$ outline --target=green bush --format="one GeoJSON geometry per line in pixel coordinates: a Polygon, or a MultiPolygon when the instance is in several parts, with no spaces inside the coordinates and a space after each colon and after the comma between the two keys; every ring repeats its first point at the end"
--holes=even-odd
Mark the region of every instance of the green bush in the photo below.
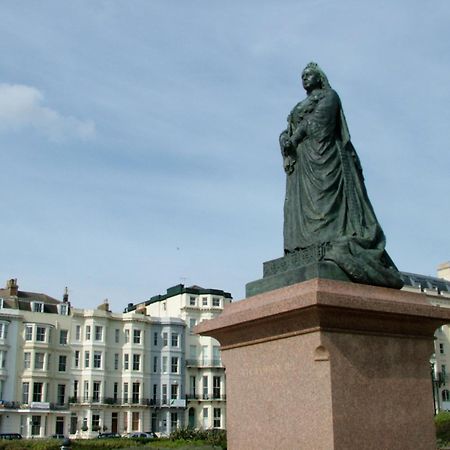
{"type": "Polygon", "coordinates": [[[139,444],[133,439],[127,439],[125,438],[121,439],[115,438],[110,439],[83,439],[73,440],[71,445],[73,450],[80,450],[111,449],[122,449],[127,447],[131,447],[136,448],[139,444]]]}
{"type": "MultiPolygon", "coordinates": [[[[197,449],[207,446],[221,447],[226,450],[226,433],[222,430],[201,430],[183,429],[173,432],[184,438],[170,439],[119,439],[115,438],[111,439],[83,439],[71,440],[71,445],[73,450],[93,450],[122,449],[130,447],[136,448],[142,446],[143,449],[149,449],[153,448],[161,450],[163,448],[181,448],[186,449],[191,447],[197,449]]],[[[24,439],[15,441],[4,440],[0,440],[0,450],[60,450],[61,440],[53,439],[24,439]]]]}
{"type": "Polygon", "coordinates": [[[207,434],[206,439],[207,443],[216,446],[221,446],[223,450],[224,449],[227,449],[227,438],[226,431],[221,429],[210,429],[212,430],[207,430],[207,434]]]}
{"type": "Polygon", "coordinates": [[[204,430],[198,430],[188,427],[184,428],[180,428],[170,434],[170,440],[174,441],[179,440],[183,440],[188,442],[197,441],[203,441],[209,445],[220,446],[224,449],[228,448],[227,447],[226,434],[225,430],[216,429],[204,430]]]}
{"type": "Polygon", "coordinates": [[[61,442],[60,440],[53,439],[49,440],[45,439],[24,440],[0,440],[0,450],[6,449],[17,450],[60,450],[61,442]]]}
{"type": "Polygon", "coordinates": [[[435,416],[436,434],[437,439],[442,442],[450,442],[450,412],[442,411],[435,416]]]}

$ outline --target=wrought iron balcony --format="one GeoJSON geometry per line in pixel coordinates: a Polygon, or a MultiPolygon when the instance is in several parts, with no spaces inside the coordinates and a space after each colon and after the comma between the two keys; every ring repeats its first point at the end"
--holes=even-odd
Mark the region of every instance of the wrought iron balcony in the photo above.
{"type": "Polygon", "coordinates": [[[93,397],[70,397],[69,402],[73,404],[94,404],[117,405],[125,405],[148,406],[152,406],[152,400],[147,398],[139,398],[131,396],[122,398],[110,397],[99,397],[95,396],[93,397]]]}
{"type": "Polygon", "coordinates": [[[18,409],[21,407],[22,403],[20,402],[12,401],[8,401],[0,400],[0,408],[3,409],[3,408],[8,409],[18,409]]]}
{"type": "Polygon", "coordinates": [[[186,359],[186,366],[189,367],[223,367],[222,361],[219,359],[205,359],[199,358],[201,359],[186,359]]]}
{"type": "Polygon", "coordinates": [[[212,394],[186,394],[186,398],[188,401],[191,400],[202,401],[200,400],[215,401],[225,401],[226,399],[226,394],[214,393],[212,394]]]}

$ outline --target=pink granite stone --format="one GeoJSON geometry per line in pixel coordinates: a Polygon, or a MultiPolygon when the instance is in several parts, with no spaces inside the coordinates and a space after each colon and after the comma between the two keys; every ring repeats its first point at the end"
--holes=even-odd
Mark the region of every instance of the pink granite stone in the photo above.
{"type": "Polygon", "coordinates": [[[220,341],[227,379],[227,423],[229,450],[299,449],[308,450],[385,450],[436,450],[429,359],[433,351],[433,332],[439,326],[450,321],[450,310],[430,305],[425,295],[350,283],[321,279],[315,279],[255,296],[226,306],[224,312],[218,318],[198,324],[196,331],[201,334],[212,336],[220,341]]]}

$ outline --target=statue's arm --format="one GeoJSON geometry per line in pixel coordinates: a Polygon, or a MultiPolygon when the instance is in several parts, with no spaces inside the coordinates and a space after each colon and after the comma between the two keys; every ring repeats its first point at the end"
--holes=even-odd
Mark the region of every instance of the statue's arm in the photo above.
{"type": "Polygon", "coordinates": [[[307,134],[307,125],[308,123],[306,119],[302,119],[298,124],[296,128],[292,134],[289,138],[287,145],[288,145],[295,149],[306,136],[307,134]]]}
{"type": "Polygon", "coordinates": [[[339,97],[335,91],[330,89],[319,99],[314,110],[308,118],[307,123],[306,134],[318,141],[333,139],[336,135],[336,122],[340,105],[339,97]]]}

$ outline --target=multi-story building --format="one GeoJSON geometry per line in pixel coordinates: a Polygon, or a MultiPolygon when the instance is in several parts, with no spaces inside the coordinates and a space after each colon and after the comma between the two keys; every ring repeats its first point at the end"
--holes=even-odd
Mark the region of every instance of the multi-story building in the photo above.
{"type": "MultiPolygon", "coordinates": [[[[450,324],[438,328],[435,333],[435,353],[430,355],[431,375],[435,412],[443,410],[450,410],[450,324]]],[[[440,307],[450,308],[450,263],[448,262],[439,265],[437,272],[437,277],[426,276],[417,274],[402,272],[402,277],[405,284],[403,290],[414,292],[422,292],[426,294],[430,303],[440,307]]]]}
{"type": "Polygon", "coordinates": [[[67,403],[67,395],[70,379],[68,361],[70,354],[69,346],[59,344],[64,335],[67,342],[70,325],[69,306],[68,301],[60,301],[43,294],[19,291],[16,280],[9,280],[5,289],[0,289],[0,328],[3,338],[1,343],[3,355],[8,354],[2,364],[3,391],[1,397],[0,420],[0,429],[22,433],[26,436],[45,436],[52,432],[62,432],[70,412],[67,403]]]}
{"type": "Polygon", "coordinates": [[[145,308],[131,308],[123,313],[111,313],[107,301],[94,309],[76,309],[70,306],[66,292],[62,301],[37,293],[19,291],[16,280],[9,280],[5,289],[0,289],[0,432],[19,432],[26,437],[42,437],[54,434],[88,437],[95,436],[98,431],[126,432],[154,430],[167,435],[173,429],[184,425],[185,407],[185,322],[177,317],[151,317],[145,308]]]}
{"type": "MultiPolygon", "coordinates": [[[[169,318],[180,318],[186,325],[186,332],[184,344],[184,350],[185,358],[182,369],[185,373],[186,387],[185,395],[187,402],[184,421],[186,425],[195,428],[226,428],[226,422],[225,387],[226,389],[225,371],[221,361],[219,342],[212,338],[193,334],[193,328],[202,321],[214,318],[223,311],[224,305],[231,302],[231,294],[221,290],[211,289],[205,289],[198,286],[185,287],[183,284],[168,288],[166,294],[154,296],[147,301],[127,307],[127,311],[145,307],[150,317],[169,318]]],[[[166,339],[172,339],[167,334],[166,339]]]]}

